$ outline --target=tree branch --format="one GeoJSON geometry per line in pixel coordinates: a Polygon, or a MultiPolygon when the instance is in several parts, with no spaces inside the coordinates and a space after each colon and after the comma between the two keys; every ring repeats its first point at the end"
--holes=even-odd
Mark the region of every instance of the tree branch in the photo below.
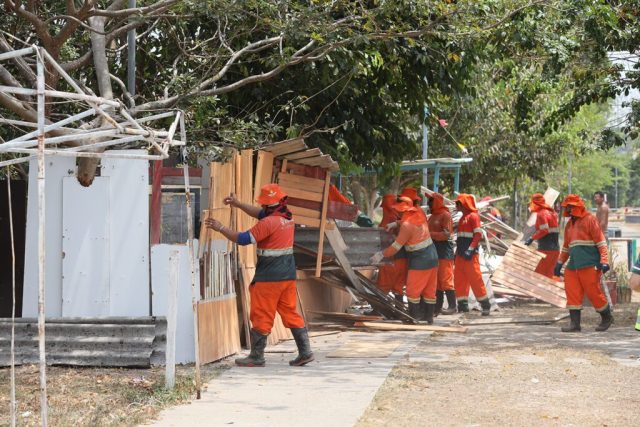
{"type": "MultiPolygon", "coordinates": [[[[25,61],[22,57],[13,58],[13,61],[20,71],[20,72],[29,82],[34,88],[37,80],[37,76],[25,61]]],[[[8,52],[14,49],[13,48],[6,39],[3,34],[0,34],[0,51],[8,52]]]]}
{"type": "Polygon", "coordinates": [[[112,18],[125,18],[134,15],[147,15],[151,13],[156,12],[161,9],[163,10],[179,2],[177,0],[163,0],[149,6],[118,10],[113,10],[111,6],[106,10],[95,10],[91,12],[91,16],[100,16],[112,18]]]}

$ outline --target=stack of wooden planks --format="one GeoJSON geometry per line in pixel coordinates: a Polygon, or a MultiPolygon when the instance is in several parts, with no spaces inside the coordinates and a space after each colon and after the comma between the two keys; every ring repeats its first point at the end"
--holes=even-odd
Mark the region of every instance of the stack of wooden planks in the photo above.
{"type": "Polygon", "coordinates": [[[536,267],[540,261],[545,255],[519,242],[513,242],[505,254],[502,262],[491,276],[492,284],[497,284],[506,288],[509,288],[525,295],[539,299],[558,307],[566,307],[566,297],[563,282],[558,282],[554,280],[535,272],[536,267]]]}

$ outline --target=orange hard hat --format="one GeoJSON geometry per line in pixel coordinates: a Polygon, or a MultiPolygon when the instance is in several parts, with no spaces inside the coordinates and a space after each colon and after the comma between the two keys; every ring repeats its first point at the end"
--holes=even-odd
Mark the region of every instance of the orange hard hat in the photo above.
{"type": "Polygon", "coordinates": [[[282,190],[279,185],[274,183],[269,183],[271,184],[266,184],[261,187],[260,194],[255,201],[261,205],[267,205],[267,206],[276,204],[283,198],[287,196],[282,190]]]}
{"type": "Polygon", "coordinates": [[[418,193],[416,189],[411,187],[407,187],[402,190],[402,191],[400,195],[402,197],[406,197],[412,200],[412,202],[418,201],[421,202],[422,198],[418,193]]]}
{"type": "Polygon", "coordinates": [[[413,201],[410,197],[400,196],[402,197],[398,197],[397,203],[394,204],[393,207],[394,210],[401,213],[409,211],[414,211],[418,210],[414,207],[413,202],[413,201]]]}

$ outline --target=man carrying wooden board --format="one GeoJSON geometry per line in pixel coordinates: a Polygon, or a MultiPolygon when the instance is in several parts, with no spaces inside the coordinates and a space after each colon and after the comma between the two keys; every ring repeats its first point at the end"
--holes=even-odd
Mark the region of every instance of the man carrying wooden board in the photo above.
{"type": "Polygon", "coordinates": [[[565,289],[567,297],[567,307],[570,313],[570,326],[560,329],[564,332],[579,332],[581,328],[581,317],[582,303],[585,292],[594,307],[601,315],[601,323],[596,327],[595,331],[606,331],[614,321],[610,307],[600,285],[601,276],[609,270],[607,244],[602,231],[595,216],[588,212],[583,201],[578,195],[570,194],[564,200],[561,205],[564,209],[563,216],[570,218],[565,227],[563,247],[554,271],[555,276],[560,276],[563,265],[570,258],[565,271],[565,289]]]}
{"type": "Polygon", "coordinates": [[[538,251],[547,255],[540,262],[536,268],[535,272],[550,278],[554,277],[554,268],[557,262],[559,255],[559,227],[558,216],[554,209],[546,203],[544,196],[540,193],[534,193],[531,198],[529,209],[532,213],[536,213],[535,233],[523,243],[528,246],[532,244],[534,240],[537,241],[538,251]]]}
{"type": "Polygon", "coordinates": [[[250,317],[252,325],[251,334],[251,351],[248,357],[234,360],[237,365],[246,367],[265,366],[264,352],[267,342],[267,338],[273,326],[276,312],[281,316],[284,326],[290,328],[300,354],[288,363],[292,366],[302,366],[314,360],[304,319],[297,311],[296,267],[293,253],[294,231],[295,227],[291,212],[287,206],[287,196],[277,184],[267,184],[262,187],[256,202],[260,204],[262,208],[238,201],[233,194],[224,199],[224,203],[240,209],[259,220],[257,224],[248,231],[239,232],[226,227],[220,222],[214,219],[206,219],[206,225],[239,245],[257,244],[258,259],[254,278],[249,290],[251,298],[250,317]]]}

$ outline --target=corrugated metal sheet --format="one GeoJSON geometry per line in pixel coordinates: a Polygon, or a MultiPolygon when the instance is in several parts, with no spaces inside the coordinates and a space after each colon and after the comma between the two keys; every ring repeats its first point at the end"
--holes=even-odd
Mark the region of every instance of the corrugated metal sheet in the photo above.
{"type": "MultiPolygon", "coordinates": [[[[166,319],[152,317],[130,318],[118,317],[120,318],[64,318],[46,319],[46,356],[48,365],[104,366],[121,367],[148,367],[152,364],[163,364],[166,344],[166,319]]],[[[16,319],[15,332],[16,364],[38,363],[38,342],[37,319],[31,318],[16,319]]],[[[10,362],[11,319],[0,319],[0,366],[8,366],[10,362]]]]}
{"type": "MultiPolygon", "coordinates": [[[[380,228],[348,227],[340,228],[340,232],[348,248],[346,254],[353,267],[371,265],[369,260],[374,253],[384,249],[393,243],[394,236],[380,228]]],[[[319,232],[318,228],[310,227],[297,227],[295,233],[295,244],[314,252],[317,251],[319,232]]],[[[297,267],[303,267],[307,265],[315,265],[315,258],[298,252],[296,254],[297,267]]],[[[323,256],[330,257],[334,256],[333,250],[330,245],[325,243],[323,252],[323,256]]]]}

